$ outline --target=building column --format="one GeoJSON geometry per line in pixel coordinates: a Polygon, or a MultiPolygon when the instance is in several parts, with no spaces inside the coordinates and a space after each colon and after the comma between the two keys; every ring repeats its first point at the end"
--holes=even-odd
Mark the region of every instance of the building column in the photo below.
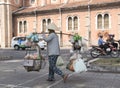
{"type": "Polygon", "coordinates": [[[7,37],[8,39],[7,32],[7,9],[5,4],[1,4],[1,8],[2,12],[1,17],[1,47],[4,48],[7,46],[7,37]]]}
{"type": "MultiPolygon", "coordinates": [[[[11,45],[12,33],[12,13],[11,6],[9,5],[7,5],[7,12],[8,22],[7,20],[8,29],[7,27],[8,33],[8,40],[7,47],[10,47],[11,45]]],[[[8,3],[9,3],[9,2],[8,1],[8,3]]]]}
{"type": "MultiPolygon", "coordinates": [[[[1,17],[0,19],[0,48],[1,46],[1,38],[2,40],[1,35],[1,29],[2,31],[1,26],[1,17]]],[[[1,6],[0,8],[1,10],[1,6]]],[[[1,13],[1,12],[0,11],[0,13],[1,13]]]]}
{"type": "Polygon", "coordinates": [[[12,32],[12,11],[9,4],[9,1],[5,0],[6,1],[2,1],[0,4],[1,13],[0,11],[1,15],[0,20],[0,38],[1,36],[0,41],[1,48],[10,47],[11,46],[12,32]]]}

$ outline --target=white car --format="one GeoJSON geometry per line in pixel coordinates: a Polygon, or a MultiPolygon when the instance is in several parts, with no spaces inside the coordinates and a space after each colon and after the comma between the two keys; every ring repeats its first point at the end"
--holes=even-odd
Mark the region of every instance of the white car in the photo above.
{"type": "MultiPolygon", "coordinates": [[[[30,48],[30,46],[27,46],[27,43],[26,45],[27,41],[26,37],[13,37],[11,43],[11,47],[15,49],[15,50],[19,50],[20,49],[25,50],[26,48],[30,48]]],[[[40,45],[41,50],[44,50],[46,46],[46,44],[44,40],[40,40],[38,43],[39,47],[40,45]]]]}

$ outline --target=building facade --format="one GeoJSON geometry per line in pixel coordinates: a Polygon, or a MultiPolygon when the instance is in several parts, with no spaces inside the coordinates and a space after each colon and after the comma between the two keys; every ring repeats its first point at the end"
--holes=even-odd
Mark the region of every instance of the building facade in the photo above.
{"type": "Polygon", "coordinates": [[[17,0],[0,0],[0,47],[5,48],[6,47],[10,47],[12,36],[13,38],[13,31],[14,33],[13,28],[13,20],[12,13],[16,10],[20,8],[22,6],[21,1],[21,0],[19,2],[20,4],[17,3],[17,0]]]}
{"type": "Polygon", "coordinates": [[[25,36],[35,31],[39,33],[43,31],[47,32],[46,27],[49,23],[54,22],[59,28],[60,32],[58,32],[60,43],[62,46],[66,46],[70,45],[69,38],[70,40],[70,35],[68,35],[74,33],[72,32],[77,32],[88,41],[85,41],[89,44],[97,44],[98,36],[102,34],[106,40],[108,34],[115,34],[115,38],[116,40],[120,39],[120,0],[1,0],[0,7],[3,11],[0,12],[2,14],[0,20],[0,37],[1,35],[0,40],[1,47],[5,47],[10,46],[11,38],[14,36],[25,36]]]}

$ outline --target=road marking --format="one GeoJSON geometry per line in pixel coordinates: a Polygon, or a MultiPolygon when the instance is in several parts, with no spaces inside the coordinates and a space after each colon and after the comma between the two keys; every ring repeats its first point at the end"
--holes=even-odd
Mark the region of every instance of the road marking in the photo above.
{"type": "Polygon", "coordinates": [[[1,61],[6,63],[13,62],[22,62],[24,60],[7,60],[5,61],[1,61]]]}
{"type": "Polygon", "coordinates": [[[6,69],[7,70],[3,70],[3,72],[12,72],[16,70],[12,70],[6,69]]]}
{"type": "Polygon", "coordinates": [[[90,63],[94,62],[100,59],[101,58],[96,58],[94,59],[93,59],[87,62],[87,66],[90,66],[90,63]]]}
{"type": "MultiPolygon", "coordinates": [[[[51,85],[50,85],[46,88],[50,88],[56,85],[62,81],[64,80],[62,79],[56,82],[51,85]]],[[[77,73],[74,72],[70,74],[69,75],[68,77],[72,76],[72,75],[77,73]]]]}
{"type": "Polygon", "coordinates": [[[45,74],[40,76],[33,79],[27,81],[23,83],[16,85],[18,86],[31,82],[37,79],[39,79],[47,75],[48,73],[45,74]]]}
{"type": "Polygon", "coordinates": [[[19,86],[18,86],[10,84],[0,84],[0,86],[4,86],[1,88],[5,87],[3,88],[15,88],[20,87],[25,88],[29,88],[31,87],[19,86]]]}

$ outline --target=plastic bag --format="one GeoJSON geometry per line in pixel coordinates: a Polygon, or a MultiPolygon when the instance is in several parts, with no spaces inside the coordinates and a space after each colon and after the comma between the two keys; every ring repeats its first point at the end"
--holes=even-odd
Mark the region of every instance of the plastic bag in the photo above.
{"type": "Polygon", "coordinates": [[[81,46],[82,46],[82,41],[80,40],[78,40],[78,45],[81,46]]]}
{"type": "Polygon", "coordinates": [[[32,42],[38,43],[39,42],[39,38],[37,34],[35,34],[31,33],[30,35],[26,36],[27,39],[32,42]]]}
{"type": "Polygon", "coordinates": [[[26,37],[29,41],[32,37],[34,35],[32,33],[27,36],[26,37]]]}
{"type": "Polygon", "coordinates": [[[63,58],[60,56],[58,56],[56,64],[58,66],[63,66],[64,64],[63,58]]]}
{"type": "Polygon", "coordinates": [[[87,71],[87,68],[84,62],[81,58],[77,59],[76,59],[73,64],[74,71],[77,73],[83,72],[87,71]]]}
{"type": "Polygon", "coordinates": [[[37,34],[36,34],[32,36],[31,41],[36,43],[39,42],[39,39],[37,34]]]}

